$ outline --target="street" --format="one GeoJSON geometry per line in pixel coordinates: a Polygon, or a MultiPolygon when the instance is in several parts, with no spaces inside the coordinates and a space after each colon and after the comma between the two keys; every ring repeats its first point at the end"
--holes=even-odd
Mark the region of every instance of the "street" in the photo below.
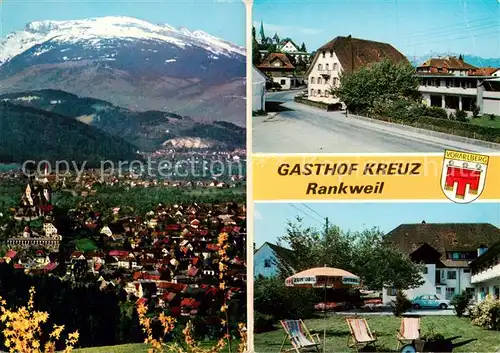
{"type": "Polygon", "coordinates": [[[499,149],[488,148],[445,139],[403,129],[386,124],[380,124],[345,116],[345,112],[327,112],[323,110],[294,102],[293,97],[302,91],[284,91],[267,93],[266,102],[276,101],[282,102],[280,111],[276,113],[271,113],[267,116],[253,117],[253,153],[392,153],[441,152],[445,149],[453,149],[474,152],[499,152],[499,149]]]}
{"type": "MultiPolygon", "coordinates": [[[[442,310],[440,309],[423,309],[419,310],[412,310],[405,313],[405,315],[431,316],[453,316],[457,314],[451,309],[442,310]]],[[[364,316],[394,316],[393,312],[390,310],[383,310],[379,311],[363,311],[357,312],[357,314],[364,316]]],[[[338,312],[329,312],[327,316],[333,316],[337,315],[344,316],[350,316],[356,313],[355,311],[340,311],[338,312]]]]}

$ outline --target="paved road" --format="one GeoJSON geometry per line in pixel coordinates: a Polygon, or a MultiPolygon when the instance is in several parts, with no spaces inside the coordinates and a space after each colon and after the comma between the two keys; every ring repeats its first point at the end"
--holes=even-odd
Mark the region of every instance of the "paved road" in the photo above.
{"type": "MultiPolygon", "coordinates": [[[[440,310],[439,309],[433,310],[427,310],[421,309],[423,310],[412,310],[406,313],[406,315],[432,316],[454,316],[455,314],[452,309],[440,310]]],[[[392,311],[372,311],[374,312],[366,311],[360,311],[357,315],[364,316],[393,316],[392,311]]],[[[340,312],[332,313],[333,312],[328,313],[328,316],[333,316],[337,315],[344,316],[350,316],[356,313],[353,311],[348,311],[344,312],[340,312]]]]}
{"type": "Polygon", "coordinates": [[[441,152],[445,149],[455,149],[474,152],[499,152],[500,150],[466,144],[413,132],[406,131],[397,127],[381,125],[367,121],[347,117],[341,112],[327,112],[319,109],[294,102],[293,98],[297,91],[268,93],[267,101],[279,101],[284,103],[280,105],[288,110],[273,115],[253,118],[253,153],[385,153],[426,152],[441,152]]]}

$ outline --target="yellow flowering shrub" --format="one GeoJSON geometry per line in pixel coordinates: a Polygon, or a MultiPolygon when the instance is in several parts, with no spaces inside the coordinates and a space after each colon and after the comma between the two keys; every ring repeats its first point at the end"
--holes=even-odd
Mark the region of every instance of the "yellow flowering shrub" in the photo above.
{"type": "MultiPolygon", "coordinates": [[[[148,353],[218,353],[227,347],[229,352],[232,352],[230,331],[228,322],[229,320],[228,310],[229,304],[229,296],[224,278],[229,267],[227,264],[230,260],[227,251],[229,247],[228,241],[229,237],[227,233],[222,233],[218,236],[219,274],[219,289],[225,291],[224,296],[224,300],[219,310],[223,316],[220,321],[221,326],[225,329],[225,333],[212,347],[202,348],[199,343],[195,339],[193,333],[193,325],[190,320],[182,331],[184,344],[178,343],[174,343],[166,344],[163,338],[174,330],[176,322],[174,318],[160,314],[158,318],[163,328],[163,337],[155,338],[151,326],[152,320],[146,316],[147,312],[147,308],[143,303],[139,303],[137,310],[140,324],[146,336],[145,343],[151,346],[148,353]]],[[[240,342],[237,348],[237,352],[242,353],[247,351],[247,342],[246,329],[244,323],[238,323],[238,329],[240,336],[240,342]]]]}
{"type": "MultiPolygon", "coordinates": [[[[49,317],[48,312],[34,311],[34,299],[35,289],[32,287],[29,292],[30,296],[27,306],[23,306],[14,311],[7,308],[7,302],[0,297],[0,321],[5,325],[2,332],[5,340],[4,345],[8,348],[10,353],[55,353],[56,342],[59,340],[65,326],[54,325],[52,332],[49,335],[49,341],[42,346],[41,342],[42,330],[41,326],[47,322],[49,317]]],[[[72,351],[78,340],[79,336],[78,330],[69,334],[65,342],[65,346],[64,353],[68,353],[72,351]]]]}

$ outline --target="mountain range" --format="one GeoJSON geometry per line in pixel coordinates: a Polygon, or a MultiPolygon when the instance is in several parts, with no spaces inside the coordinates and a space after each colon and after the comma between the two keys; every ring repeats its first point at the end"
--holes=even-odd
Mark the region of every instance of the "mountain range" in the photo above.
{"type": "Polygon", "coordinates": [[[137,152],[153,152],[166,146],[178,147],[226,149],[245,147],[246,95],[246,66],[245,49],[230,42],[210,35],[200,30],[192,31],[163,24],[159,25],[129,17],[102,17],[70,21],[39,21],[28,23],[23,30],[11,33],[0,44],[0,117],[1,133],[0,162],[18,162],[30,157],[23,149],[42,159],[45,152],[53,158],[68,158],[67,153],[83,158],[86,152],[94,158],[129,158],[137,152]],[[89,146],[85,146],[82,136],[90,136],[93,131],[95,138],[89,139],[89,146]],[[99,147],[99,140],[109,147],[99,147]],[[47,140],[52,135],[56,141],[47,140]]]}
{"type": "Polygon", "coordinates": [[[79,96],[101,99],[114,105],[136,111],[146,111],[150,110],[165,111],[188,116],[199,122],[228,121],[241,126],[245,125],[245,60],[245,49],[225,40],[214,37],[200,30],[190,31],[184,28],[176,29],[166,24],[158,25],[130,17],[102,17],[71,21],[39,21],[28,23],[23,30],[11,33],[0,44],[0,94],[48,89],[65,91],[79,96]]]}
{"type": "MultiPolygon", "coordinates": [[[[484,58],[479,56],[467,54],[462,54],[465,62],[477,67],[489,67],[500,68],[500,58],[484,58]]],[[[450,56],[454,56],[458,58],[460,55],[460,53],[447,52],[435,53],[437,52],[432,52],[425,55],[421,55],[415,56],[407,55],[408,60],[415,66],[420,65],[430,58],[434,58],[450,56]]]]}

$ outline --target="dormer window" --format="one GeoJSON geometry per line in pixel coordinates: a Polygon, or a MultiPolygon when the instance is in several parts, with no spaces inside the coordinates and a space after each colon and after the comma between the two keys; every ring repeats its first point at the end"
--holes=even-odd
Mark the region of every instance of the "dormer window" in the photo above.
{"type": "Polygon", "coordinates": [[[322,51],[322,57],[325,58],[325,51],[322,51]]]}

